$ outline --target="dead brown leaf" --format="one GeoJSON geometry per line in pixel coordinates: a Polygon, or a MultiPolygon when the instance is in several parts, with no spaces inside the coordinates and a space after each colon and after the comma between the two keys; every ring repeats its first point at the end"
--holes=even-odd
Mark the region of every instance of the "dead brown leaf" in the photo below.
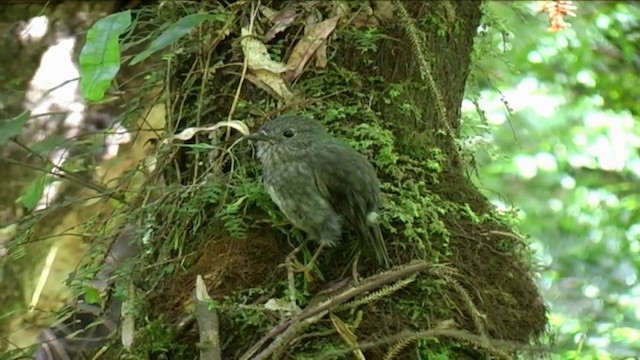
{"type": "Polygon", "coordinates": [[[380,25],[380,21],[374,16],[374,11],[372,7],[368,5],[361,6],[351,22],[351,26],[352,25],[357,28],[364,27],[376,27],[380,25]]]}
{"type": "Polygon", "coordinates": [[[269,7],[263,5],[261,6],[260,7],[260,11],[269,21],[273,22],[277,14],[277,12],[269,7]]]}
{"type": "Polygon", "coordinates": [[[326,42],[323,42],[316,52],[315,55],[315,63],[318,68],[325,68],[327,65],[327,56],[326,52],[327,48],[326,42]]]}
{"type": "Polygon", "coordinates": [[[266,33],[263,38],[263,42],[268,42],[272,40],[275,36],[288,28],[294,21],[299,15],[294,8],[287,8],[277,13],[274,17],[272,21],[273,25],[266,33]]]}
{"type": "Polygon", "coordinates": [[[392,23],[394,19],[394,7],[391,1],[387,0],[374,0],[373,5],[374,15],[381,23],[386,24],[392,23]]]}
{"type": "Polygon", "coordinates": [[[348,18],[351,13],[351,7],[349,3],[345,1],[336,1],[335,0],[333,9],[335,16],[338,16],[342,18],[348,19],[348,18]]]}
{"type": "MultiPolygon", "coordinates": [[[[292,82],[302,74],[306,65],[319,48],[326,43],[328,37],[335,29],[340,18],[336,16],[319,23],[313,24],[308,24],[305,29],[305,33],[302,39],[299,40],[287,62],[287,67],[291,68],[286,75],[287,79],[292,82]]],[[[326,54],[324,60],[320,58],[320,62],[326,61],[326,54]]]]}

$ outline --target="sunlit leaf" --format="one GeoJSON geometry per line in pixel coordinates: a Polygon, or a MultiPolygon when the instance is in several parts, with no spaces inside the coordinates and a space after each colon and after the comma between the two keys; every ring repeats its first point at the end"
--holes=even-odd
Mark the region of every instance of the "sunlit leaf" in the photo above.
{"type": "Polygon", "coordinates": [[[22,204],[26,209],[30,210],[34,209],[42,197],[47,181],[47,176],[46,174],[37,178],[31,182],[24,192],[20,199],[22,204]]]}
{"type": "MultiPolygon", "coordinates": [[[[512,213],[518,229],[529,237],[531,248],[545,268],[541,273],[541,293],[550,303],[549,321],[554,333],[558,334],[554,346],[559,359],[582,359],[635,358],[640,351],[639,336],[629,329],[639,329],[637,313],[640,287],[637,270],[640,266],[640,219],[638,189],[640,129],[637,125],[640,106],[637,100],[638,72],[637,32],[640,7],[620,2],[578,2],[577,18],[570,18],[572,27],[557,33],[548,33],[548,17],[523,2],[489,2],[487,14],[493,14],[496,26],[504,28],[477,40],[476,47],[485,53],[474,62],[481,90],[469,98],[476,98],[486,125],[491,134],[491,149],[479,151],[476,159],[487,196],[504,212],[512,213]]],[[[491,16],[484,19],[491,25],[491,16]]]]}
{"type": "Polygon", "coordinates": [[[24,126],[30,117],[30,112],[26,111],[17,116],[12,119],[5,121],[0,121],[0,147],[4,146],[11,138],[21,133],[24,126]]]}
{"type": "Polygon", "coordinates": [[[120,55],[119,38],[129,27],[131,23],[131,13],[128,9],[127,11],[115,13],[98,20],[89,30],[86,37],[86,41],[82,49],[79,57],[80,71],[80,82],[82,93],[84,98],[90,101],[97,101],[101,100],[120,68],[120,55]]]}
{"type": "MultiPolygon", "coordinates": [[[[330,314],[330,318],[334,327],[334,328],[345,342],[345,343],[351,347],[357,346],[357,337],[349,327],[339,317],[334,314],[330,314]]],[[[366,359],[360,349],[353,350],[353,353],[355,358],[359,360],[364,360],[366,359]]]]}
{"type": "Polygon", "coordinates": [[[90,286],[86,286],[84,289],[84,301],[89,304],[98,304],[102,303],[101,294],[99,290],[95,288],[90,286]]]}
{"type": "Polygon", "coordinates": [[[167,28],[165,31],[152,41],[148,48],[133,58],[130,64],[134,65],[143,61],[156,52],[172,44],[188,33],[194,28],[207,20],[217,20],[221,19],[220,15],[209,14],[205,13],[197,13],[182,18],[167,28]]]}

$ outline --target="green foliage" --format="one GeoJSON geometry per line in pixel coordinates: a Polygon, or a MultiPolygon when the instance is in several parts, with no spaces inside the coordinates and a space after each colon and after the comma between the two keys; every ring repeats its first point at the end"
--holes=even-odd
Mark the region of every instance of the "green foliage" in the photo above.
{"type": "Polygon", "coordinates": [[[221,22],[227,21],[228,17],[223,14],[195,13],[181,18],[174,23],[167,26],[166,30],[152,40],[147,49],[138,54],[131,60],[130,65],[135,65],[145,60],[155,53],[173,44],[181,38],[186,35],[203,22],[213,20],[221,22]]]}
{"type": "Polygon", "coordinates": [[[637,224],[640,220],[637,210],[638,142],[640,135],[636,121],[639,110],[636,93],[639,86],[637,74],[638,51],[637,38],[640,10],[636,4],[621,2],[577,2],[577,17],[567,19],[573,26],[558,33],[547,33],[544,18],[535,18],[530,4],[491,2],[487,5],[487,26],[476,49],[477,62],[467,96],[475,101],[466,103],[465,127],[476,134],[485,132],[492,142],[476,147],[481,181],[486,193],[501,210],[511,213],[523,233],[527,234],[544,270],[540,284],[551,307],[551,323],[556,334],[557,358],[566,359],[623,358],[637,356],[640,324],[637,317],[638,269],[640,265],[637,224]],[[484,113],[470,117],[477,112],[476,104],[484,113]]]}
{"type": "MultiPolygon", "coordinates": [[[[346,28],[341,30],[340,31],[340,35],[346,42],[352,42],[360,55],[374,54],[378,52],[381,41],[387,39],[391,39],[379,28],[355,29],[346,28]]],[[[368,64],[373,64],[373,60],[366,60],[368,64]]]]}
{"type": "Polygon", "coordinates": [[[418,343],[419,354],[421,359],[438,360],[448,360],[456,357],[457,356],[455,351],[458,346],[452,346],[448,344],[443,344],[435,338],[431,340],[419,340],[418,343]]]}
{"type": "Polygon", "coordinates": [[[30,118],[30,111],[25,111],[12,119],[0,121],[0,147],[6,145],[9,140],[22,132],[24,126],[30,118]]]}
{"type": "Polygon", "coordinates": [[[33,180],[27,187],[24,192],[20,198],[22,205],[28,210],[33,210],[40,200],[43,194],[45,187],[48,183],[52,182],[51,178],[45,175],[42,175],[33,180]]]}
{"type": "Polygon", "coordinates": [[[120,54],[119,37],[128,29],[131,24],[131,11],[127,11],[111,14],[97,21],[92,26],[87,33],[85,44],[82,49],[79,58],[80,70],[81,76],[80,81],[80,85],[83,96],[86,100],[93,101],[98,101],[102,99],[106,90],[108,89],[120,68],[120,54]]]}
{"type": "Polygon", "coordinates": [[[224,227],[232,238],[242,238],[246,233],[248,226],[243,220],[241,216],[241,211],[246,204],[247,196],[238,198],[234,203],[225,204],[222,211],[218,212],[217,216],[222,222],[224,227]]]}
{"type": "Polygon", "coordinates": [[[376,155],[374,160],[377,166],[384,168],[391,167],[397,163],[399,156],[394,150],[394,139],[393,135],[390,131],[380,127],[364,123],[365,124],[360,124],[353,129],[352,136],[348,142],[349,144],[358,150],[365,153],[375,151],[376,155]]]}
{"type": "Polygon", "coordinates": [[[162,353],[170,350],[173,358],[182,358],[181,352],[185,350],[188,344],[180,344],[175,342],[175,329],[167,324],[162,317],[148,321],[139,331],[139,345],[135,346],[131,354],[125,355],[121,358],[128,359],[144,359],[153,358],[162,353]]]}
{"type": "MultiPolygon", "coordinates": [[[[238,304],[244,304],[259,295],[271,295],[264,289],[255,288],[238,292],[229,297],[223,302],[222,307],[228,310],[228,320],[241,329],[244,330],[248,327],[253,329],[260,328],[266,324],[265,309],[257,307],[246,306],[238,306],[238,304]]],[[[247,334],[251,334],[251,332],[247,332],[247,334]]]]}

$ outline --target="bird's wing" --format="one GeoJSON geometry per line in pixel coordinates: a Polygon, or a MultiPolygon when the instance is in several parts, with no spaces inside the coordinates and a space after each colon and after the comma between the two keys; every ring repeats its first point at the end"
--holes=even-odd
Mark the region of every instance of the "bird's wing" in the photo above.
{"type": "Polygon", "coordinates": [[[320,192],[345,219],[349,223],[357,230],[367,234],[366,223],[366,217],[370,207],[375,206],[378,198],[378,187],[374,169],[361,154],[341,144],[323,144],[323,148],[313,153],[312,165],[314,170],[315,183],[320,192]]]}
{"type": "Polygon", "coordinates": [[[341,144],[329,144],[314,152],[311,161],[316,186],[325,199],[329,201],[332,206],[359,234],[360,240],[364,242],[365,246],[372,246],[374,254],[380,265],[388,267],[390,262],[385,243],[377,223],[369,224],[367,218],[369,212],[377,208],[379,197],[379,183],[374,169],[364,156],[341,144]]]}
{"type": "Polygon", "coordinates": [[[362,154],[341,144],[323,144],[322,148],[312,153],[311,163],[314,171],[314,179],[320,193],[330,202],[333,207],[359,235],[360,239],[365,246],[371,246],[375,256],[381,266],[389,267],[389,260],[386,246],[379,227],[377,223],[369,224],[367,220],[368,213],[377,209],[380,187],[377,176],[373,167],[362,154]]]}

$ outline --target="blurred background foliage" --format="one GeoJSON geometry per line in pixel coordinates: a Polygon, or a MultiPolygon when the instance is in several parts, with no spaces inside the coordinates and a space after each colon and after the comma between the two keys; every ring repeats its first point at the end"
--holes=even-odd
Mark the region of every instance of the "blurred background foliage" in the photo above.
{"type": "Polygon", "coordinates": [[[479,185],[499,208],[514,215],[520,232],[531,240],[534,261],[541,265],[539,282],[551,311],[550,319],[557,348],[552,358],[565,359],[636,359],[640,351],[640,287],[637,274],[640,263],[639,156],[640,128],[635,125],[640,109],[640,2],[579,1],[576,17],[565,18],[573,27],[557,32],[548,31],[547,17],[536,12],[536,2],[488,2],[487,7],[487,26],[482,29],[478,45],[478,59],[469,84],[464,109],[464,123],[476,156],[479,185]]]}

